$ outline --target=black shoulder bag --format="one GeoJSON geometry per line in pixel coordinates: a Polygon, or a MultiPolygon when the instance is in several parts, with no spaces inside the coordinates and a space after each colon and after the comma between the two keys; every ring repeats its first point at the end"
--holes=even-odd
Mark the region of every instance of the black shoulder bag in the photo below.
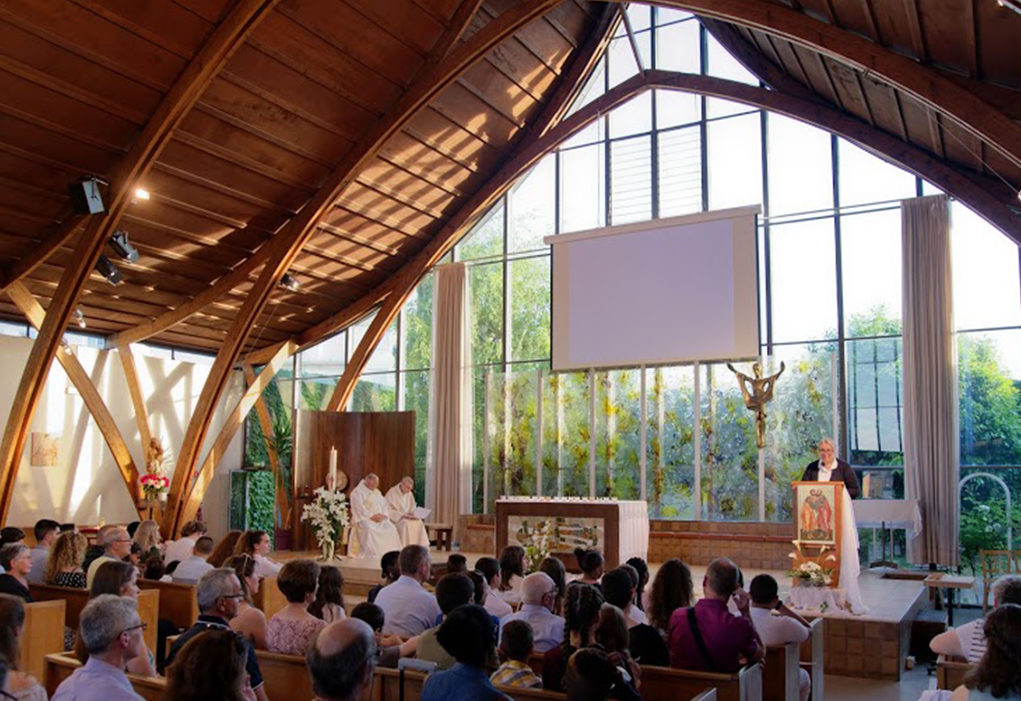
{"type": "Polygon", "coordinates": [[[716,673],[719,669],[713,660],[706,646],[703,638],[697,624],[694,606],[688,608],[687,617],[688,621],[693,637],[700,652],[710,671],[716,673]]]}

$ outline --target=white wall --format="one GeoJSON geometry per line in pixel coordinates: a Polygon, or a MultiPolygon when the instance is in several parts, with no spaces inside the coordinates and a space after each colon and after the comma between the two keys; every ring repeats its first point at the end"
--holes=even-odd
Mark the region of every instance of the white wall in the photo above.
{"type": "MultiPolygon", "coordinates": [[[[31,438],[26,442],[7,523],[24,527],[43,517],[82,524],[95,524],[101,515],[108,522],[124,522],[138,519],[132,500],[107,445],[79,395],[58,362],[54,361],[30,431],[60,435],[57,467],[34,467],[30,465],[31,438]]],[[[171,468],[178,452],[189,420],[209,370],[209,366],[136,354],[135,358],[152,433],[161,440],[168,453],[171,468]]],[[[144,471],[144,453],[122,366],[115,352],[75,346],[75,353],[105,400],[139,469],[144,471]]],[[[242,460],[242,431],[238,431],[218,469],[203,502],[203,515],[214,537],[226,532],[228,523],[229,470],[240,467],[242,460]]],[[[6,423],[33,340],[0,335],[0,399],[0,422],[6,423]]],[[[215,437],[224,420],[224,407],[233,408],[243,388],[240,373],[234,373],[211,427],[205,450],[215,437]]]]}

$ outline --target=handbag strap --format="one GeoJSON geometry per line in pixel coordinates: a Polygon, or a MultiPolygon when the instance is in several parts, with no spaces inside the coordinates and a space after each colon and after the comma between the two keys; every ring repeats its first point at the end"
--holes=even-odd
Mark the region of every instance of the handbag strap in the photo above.
{"type": "Polygon", "coordinates": [[[689,606],[687,616],[688,622],[694,639],[699,650],[710,671],[714,672],[718,672],[718,668],[714,662],[706,646],[696,621],[695,608],[689,606]]]}

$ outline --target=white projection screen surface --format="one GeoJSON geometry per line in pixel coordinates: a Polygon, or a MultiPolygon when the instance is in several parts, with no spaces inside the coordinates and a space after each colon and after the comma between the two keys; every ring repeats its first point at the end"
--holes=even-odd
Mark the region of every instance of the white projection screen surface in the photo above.
{"type": "Polygon", "coordinates": [[[757,205],[549,237],[544,241],[552,246],[552,369],[556,371],[752,358],[759,356],[758,282],[756,217],[761,208],[757,205]]]}

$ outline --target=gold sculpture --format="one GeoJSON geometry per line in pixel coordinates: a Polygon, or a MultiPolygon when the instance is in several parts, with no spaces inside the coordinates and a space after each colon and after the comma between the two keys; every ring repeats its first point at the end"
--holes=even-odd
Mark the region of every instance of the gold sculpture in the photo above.
{"type": "Polygon", "coordinates": [[[774,375],[763,378],[761,365],[757,360],[753,365],[753,371],[754,377],[750,377],[736,369],[732,364],[728,363],[727,367],[737,376],[742,394],[747,408],[756,412],[756,422],[757,446],[762,449],[765,445],[765,421],[766,417],[765,404],[772,399],[776,381],[786,368],[781,360],[779,371],[774,375]]]}

